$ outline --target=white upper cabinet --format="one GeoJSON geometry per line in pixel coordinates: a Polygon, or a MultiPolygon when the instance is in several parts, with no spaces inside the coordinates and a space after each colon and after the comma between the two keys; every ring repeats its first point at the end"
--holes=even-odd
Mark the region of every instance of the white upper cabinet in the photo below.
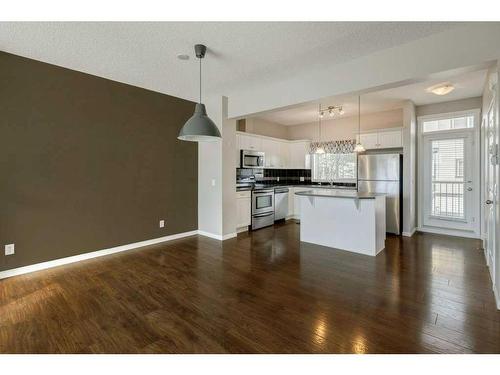
{"type": "Polygon", "coordinates": [[[281,166],[280,142],[272,139],[264,138],[262,141],[262,147],[260,151],[263,151],[265,154],[265,167],[273,168],[277,168],[281,166]]]}
{"type": "Polygon", "coordinates": [[[251,135],[238,134],[239,140],[238,145],[239,143],[239,149],[242,150],[248,150],[261,151],[262,149],[262,138],[253,136],[251,135]]]}
{"type": "Polygon", "coordinates": [[[311,168],[308,162],[308,153],[310,141],[291,141],[251,134],[245,134],[237,131],[236,138],[237,149],[236,151],[237,167],[239,167],[240,161],[240,150],[250,150],[261,151],[265,153],[265,168],[291,168],[298,169],[311,168]]]}
{"type": "Polygon", "coordinates": [[[399,148],[403,146],[402,139],[402,129],[395,130],[380,130],[376,132],[362,133],[359,138],[360,138],[361,142],[365,149],[374,149],[395,148],[399,148]]]}
{"type": "Polygon", "coordinates": [[[310,168],[309,163],[307,163],[308,156],[309,152],[310,142],[308,141],[297,141],[289,143],[289,168],[296,169],[306,169],[310,168]]]}
{"type": "Polygon", "coordinates": [[[365,149],[373,149],[378,148],[378,133],[364,133],[366,134],[361,134],[360,137],[361,143],[365,149]]]}
{"type": "Polygon", "coordinates": [[[279,156],[278,167],[281,168],[289,168],[289,163],[290,165],[289,158],[289,146],[290,146],[289,142],[285,141],[281,141],[280,143],[279,141],[279,156]]]}
{"type": "Polygon", "coordinates": [[[391,131],[379,132],[378,135],[379,147],[384,148],[393,148],[402,147],[402,131],[400,130],[394,130],[396,131],[391,131]]]}

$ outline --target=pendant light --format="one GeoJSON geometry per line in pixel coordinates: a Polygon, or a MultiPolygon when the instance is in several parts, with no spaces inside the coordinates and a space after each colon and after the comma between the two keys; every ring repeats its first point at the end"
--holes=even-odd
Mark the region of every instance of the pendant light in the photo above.
{"type": "Polygon", "coordinates": [[[320,114],[318,118],[319,138],[318,136],[318,145],[316,148],[315,153],[318,154],[324,154],[325,152],[324,148],[321,145],[321,120],[323,113],[321,110],[321,103],[319,106],[319,114],[320,114]]]}
{"type": "Polygon", "coordinates": [[[206,46],[199,44],[194,45],[196,57],[199,59],[199,88],[200,86],[199,94],[200,96],[199,103],[196,104],[194,114],[184,125],[180,131],[178,137],[179,140],[198,142],[208,142],[221,140],[221,135],[219,130],[215,124],[207,115],[205,106],[201,101],[201,61],[204,57],[206,52],[206,46]]]}
{"type": "Polygon", "coordinates": [[[361,143],[360,134],[360,121],[361,116],[360,103],[360,96],[358,96],[358,141],[354,149],[354,152],[358,153],[366,151],[365,150],[365,149],[361,143]]]}

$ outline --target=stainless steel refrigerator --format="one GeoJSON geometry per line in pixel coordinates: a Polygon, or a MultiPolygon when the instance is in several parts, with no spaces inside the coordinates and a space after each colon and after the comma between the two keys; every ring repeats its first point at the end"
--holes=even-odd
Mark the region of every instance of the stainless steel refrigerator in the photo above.
{"type": "Polygon", "coordinates": [[[402,220],[402,155],[398,154],[367,154],[358,156],[358,191],[363,192],[369,192],[382,193],[386,194],[386,231],[390,233],[401,234],[402,220]]]}

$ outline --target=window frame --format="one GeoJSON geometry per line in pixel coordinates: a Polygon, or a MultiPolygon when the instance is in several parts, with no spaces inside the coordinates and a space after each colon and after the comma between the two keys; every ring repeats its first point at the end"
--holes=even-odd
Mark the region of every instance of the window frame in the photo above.
{"type": "Polygon", "coordinates": [[[356,152],[349,153],[342,154],[332,153],[326,153],[321,155],[333,154],[334,155],[355,155],[354,178],[345,178],[323,179],[318,179],[314,178],[315,162],[315,157],[317,154],[312,153],[310,157],[311,169],[311,182],[324,183],[336,182],[345,183],[357,183],[357,174],[358,160],[358,156],[356,152]]]}
{"type": "Polygon", "coordinates": [[[477,122],[477,118],[479,117],[480,109],[472,109],[470,110],[457,111],[451,112],[434,114],[418,116],[417,120],[418,126],[418,132],[420,136],[431,134],[436,134],[456,132],[467,131],[475,131],[478,125],[477,122]],[[428,132],[424,132],[424,122],[435,121],[465,117],[467,117],[471,115],[474,119],[473,123],[473,127],[469,128],[448,129],[432,131],[428,132]]]}
{"type": "Polygon", "coordinates": [[[455,178],[464,178],[464,159],[462,158],[460,159],[455,159],[455,178]],[[461,171],[461,173],[461,174],[458,173],[461,171]],[[461,170],[460,171],[460,166],[461,168],[461,170]]]}

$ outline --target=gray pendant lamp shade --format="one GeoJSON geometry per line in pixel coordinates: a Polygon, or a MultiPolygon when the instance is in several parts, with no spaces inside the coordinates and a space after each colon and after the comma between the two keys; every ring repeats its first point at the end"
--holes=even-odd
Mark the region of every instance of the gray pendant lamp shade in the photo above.
{"type": "Polygon", "coordinates": [[[195,111],[192,117],[187,121],[179,132],[178,139],[188,141],[220,141],[221,135],[216,125],[207,115],[205,105],[198,102],[195,107],[195,111]]]}
{"type": "Polygon", "coordinates": [[[186,141],[203,142],[221,141],[221,135],[219,130],[215,124],[207,115],[205,105],[201,103],[201,59],[205,57],[206,47],[203,45],[197,44],[195,47],[195,53],[200,62],[200,102],[196,104],[193,116],[187,121],[179,132],[178,139],[186,141]]]}

